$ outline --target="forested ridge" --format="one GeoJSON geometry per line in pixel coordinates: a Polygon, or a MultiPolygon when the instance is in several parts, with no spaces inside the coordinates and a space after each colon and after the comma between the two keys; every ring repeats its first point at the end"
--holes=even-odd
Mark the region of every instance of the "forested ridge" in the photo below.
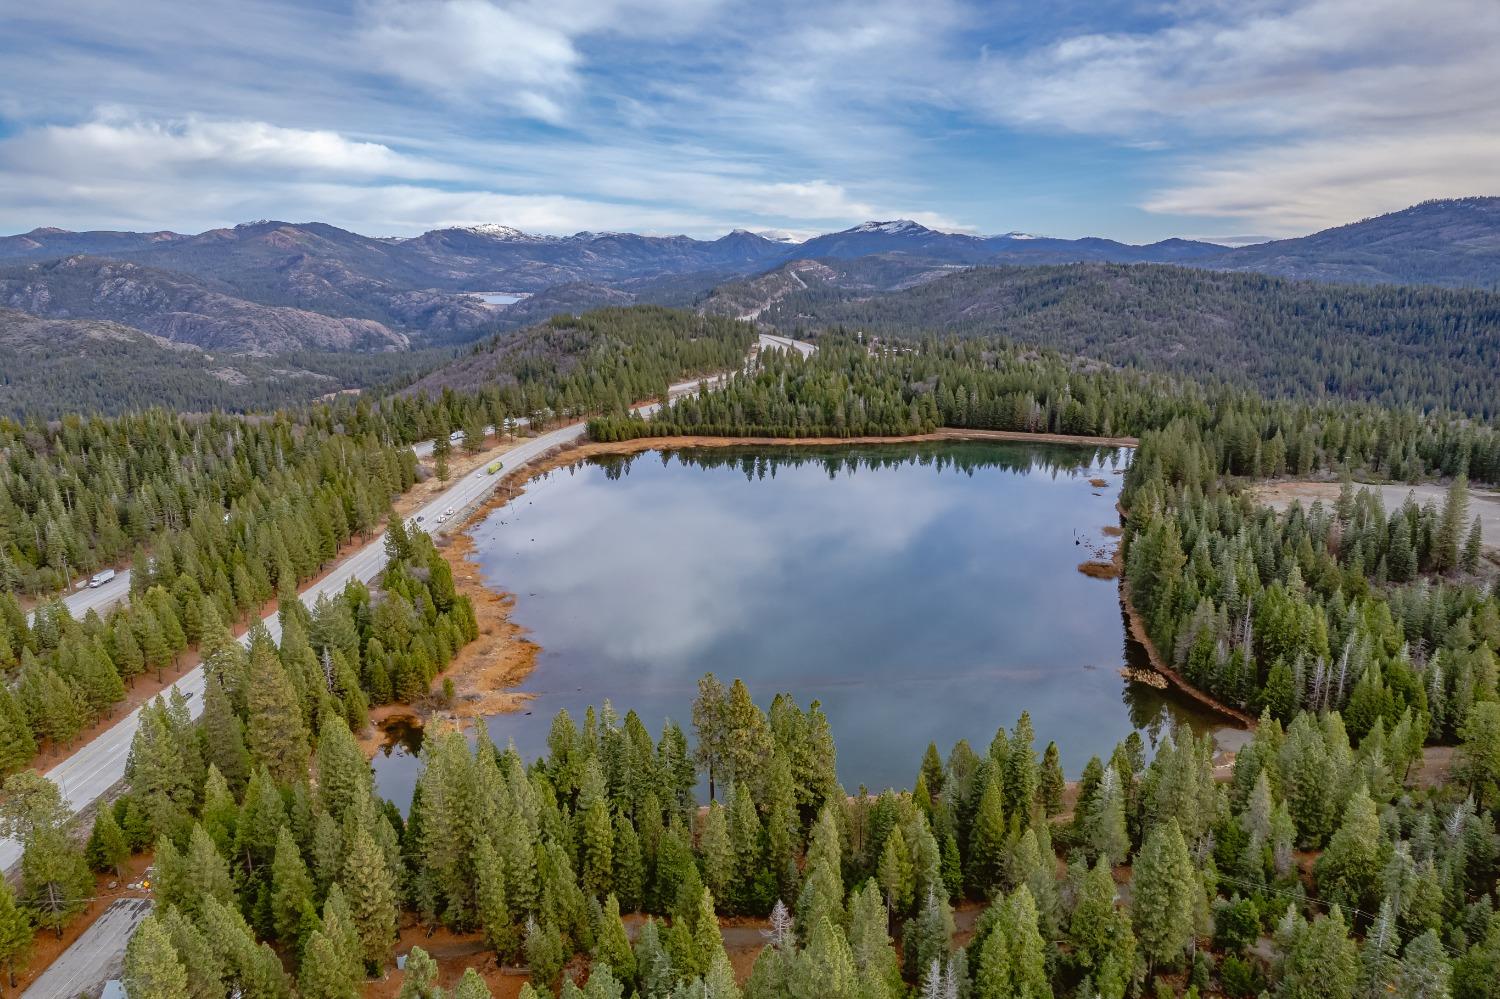
{"type": "Polygon", "coordinates": [[[1218,382],[1253,389],[1271,397],[1336,398],[1494,415],[1500,391],[1500,293],[1413,286],[1334,285],[1152,264],[1084,264],[1037,267],[977,267],[885,294],[814,283],[808,290],[791,289],[758,316],[787,333],[826,326],[908,338],[926,333],[996,336],[1137,368],[1183,374],[1206,383],[1218,382]]]}
{"type": "Polygon", "coordinates": [[[265,417],[183,416],[156,409],[115,418],[69,416],[53,424],[0,422],[0,671],[10,682],[0,689],[0,772],[25,766],[43,743],[63,747],[112,710],[138,675],[181,666],[214,622],[243,627],[273,596],[288,601],[350,542],[363,542],[388,519],[392,501],[415,482],[418,464],[408,444],[462,430],[465,446],[477,449],[487,427],[526,415],[535,426],[589,412],[623,411],[628,401],[660,393],[673,379],[740,365],[754,333],[742,323],[702,320],[685,313],[649,309],[607,311],[548,323],[526,350],[505,353],[509,381],[481,393],[344,399],[265,417]],[[75,622],[60,601],[42,602],[30,624],[16,596],[53,594],[81,575],[127,560],[133,565],[130,602],[75,622]]]}
{"type": "Polygon", "coordinates": [[[1357,474],[1405,481],[1464,472],[1474,481],[1500,482],[1500,433],[1493,424],[1456,415],[1330,400],[1311,402],[1270,400],[1246,390],[1107,366],[994,338],[931,338],[867,345],[829,334],[811,359],[783,351],[763,351],[754,366],[733,376],[723,388],[682,398],[651,418],[608,416],[592,421],[591,431],[602,440],[690,433],[773,436],[823,436],[898,435],[929,431],[938,426],[1103,436],[1138,435],[1177,423],[1211,429],[1216,446],[1193,467],[1200,475],[1275,476],[1344,467],[1357,474]]]}
{"type": "Polygon", "coordinates": [[[118,415],[157,406],[178,412],[264,412],[304,404],[335,391],[371,388],[427,371],[451,358],[453,351],[444,349],[375,353],[298,352],[269,356],[210,353],[113,322],[84,319],[44,319],[0,307],[0,415],[48,420],[75,414],[118,415]]]}

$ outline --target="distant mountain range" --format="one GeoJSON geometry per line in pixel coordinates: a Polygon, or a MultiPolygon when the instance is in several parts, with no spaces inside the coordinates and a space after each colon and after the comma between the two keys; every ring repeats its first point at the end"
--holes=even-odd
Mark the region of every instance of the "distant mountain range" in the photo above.
{"type": "Polygon", "coordinates": [[[411,238],[369,237],[321,223],[254,222],[200,233],[37,230],[0,239],[0,307],[57,320],[85,319],[124,324],[168,341],[223,352],[260,355],[305,351],[395,352],[465,344],[554,314],[635,302],[687,305],[752,317],[797,290],[795,281],[816,274],[809,261],[835,266],[846,290],[886,291],[911,287],[972,266],[1150,263],[1348,283],[1432,284],[1451,287],[1500,288],[1500,197],[1437,201],[1304,237],[1238,248],[1179,238],[1138,246],[1101,238],[1061,239],[1018,233],[984,236],[939,231],[910,220],[873,221],[797,243],[784,233],[737,230],[715,240],[608,232],[546,237],[495,224],[436,229],[411,238]],[[489,306],[474,292],[515,292],[529,296],[509,307],[489,306]]]}

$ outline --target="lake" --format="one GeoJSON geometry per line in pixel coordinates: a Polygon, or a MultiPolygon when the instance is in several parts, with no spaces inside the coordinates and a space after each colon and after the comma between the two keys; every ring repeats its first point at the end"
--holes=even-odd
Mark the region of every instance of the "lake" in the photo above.
{"type": "MultiPolygon", "coordinates": [[[[1128,449],[954,441],[937,443],[823,447],[734,447],[650,452],[585,460],[532,481],[524,494],[473,527],[477,558],[489,585],[517,594],[513,617],[542,648],[533,675],[519,688],[536,695],[529,714],[497,715],[486,722],[498,746],[511,739],[527,758],[543,753],[551,718],[564,707],[581,723],[585,707],[609,700],[621,715],[633,707],[654,734],[669,716],[689,730],[697,680],[710,670],[726,683],[742,677],[763,707],[784,690],[803,704],[820,699],[837,741],[839,771],[846,788],[910,787],[929,740],[945,754],[960,737],[982,752],[999,725],[1012,726],[1022,710],[1030,711],[1040,750],[1056,739],[1069,777],[1135,729],[1152,745],[1175,720],[1215,730],[1221,723],[1188,700],[1121,678],[1122,664],[1144,665],[1144,651],[1128,637],[1116,582],[1086,577],[1077,567],[1115,544],[1104,528],[1120,523],[1115,508],[1128,449]]],[[[415,774],[410,736],[375,761],[381,793],[404,804],[415,774]]]]}
{"type": "Polygon", "coordinates": [[[487,304],[503,306],[513,304],[528,296],[524,293],[498,292],[467,292],[472,297],[476,297],[487,304]]]}

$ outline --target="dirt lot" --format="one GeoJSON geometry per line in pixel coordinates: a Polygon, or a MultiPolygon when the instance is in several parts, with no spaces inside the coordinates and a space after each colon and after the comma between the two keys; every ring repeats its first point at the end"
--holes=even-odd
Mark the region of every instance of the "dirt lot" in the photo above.
{"type": "MultiPolygon", "coordinates": [[[[1252,497],[1278,511],[1285,511],[1293,500],[1300,500],[1305,508],[1317,499],[1327,505],[1335,502],[1342,488],[1339,482],[1286,480],[1258,486],[1251,490],[1252,497]]],[[[1415,484],[1369,484],[1355,483],[1356,489],[1378,490],[1388,515],[1400,507],[1412,493],[1420,506],[1432,501],[1440,510],[1445,502],[1448,486],[1434,483],[1415,484]]],[[[1500,552],[1500,492],[1470,486],[1469,516],[1480,518],[1485,548],[1491,552],[1500,552]]]]}

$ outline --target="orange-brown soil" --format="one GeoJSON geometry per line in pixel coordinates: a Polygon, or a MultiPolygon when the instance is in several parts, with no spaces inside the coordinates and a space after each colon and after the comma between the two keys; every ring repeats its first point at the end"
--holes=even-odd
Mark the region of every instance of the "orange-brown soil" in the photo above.
{"type": "MultiPolygon", "coordinates": [[[[129,858],[126,875],[118,878],[111,874],[96,877],[94,894],[87,907],[64,928],[60,938],[54,930],[40,930],[36,933],[28,960],[16,968],[16,988],[6,994],[19,995],[63,953],[118,899],[133,897],[148,897],[151,892],[141,889],[131,890],[128,885],[139,882],[146,868],[150,866],[154,855],[149,851],[129,858]]],[[[0,976],[0,985],[6,980],[0,976]]]]}

